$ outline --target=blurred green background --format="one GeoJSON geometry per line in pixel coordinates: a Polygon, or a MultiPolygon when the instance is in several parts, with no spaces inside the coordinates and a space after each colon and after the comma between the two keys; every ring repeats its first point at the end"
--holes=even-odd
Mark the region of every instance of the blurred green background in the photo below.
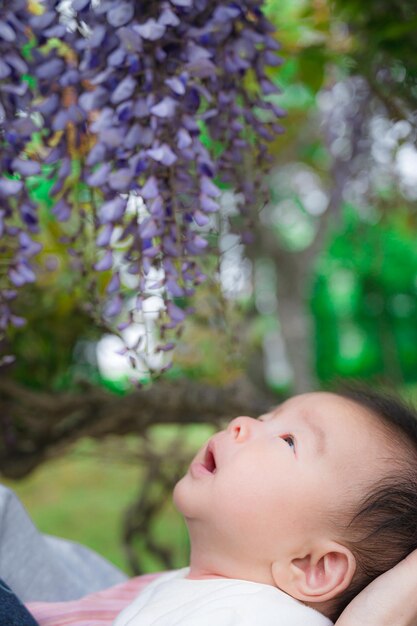
{"type": "MultiPolygon", "coordinates": [[[[374,384],[387,382],[412,399],[417,397],[417,152],[416,147],[417,61],[414,1],[371,0],[365,4],[352,0],[266,0],[266,13],[277,26],[277,39],[282,43],[283,67],[271,69],[271,78],[284,90],[281,96],[269,96],[286,109],[285,134],[271,143],[272,166],[267,181],[271,199],[259,210],[254,247],[246,253],[229,230],[222,233],[220,261],[207,260],[207,272],[212,278],[202,286],[195,302],[196,314],[188,322],[168,378],[174,382],[185,379],[219,386],[232,382],[244,373],[260,390],[273,394],[277,402],[288,394],[327,385],[338,378],[358,378],[374,384]]],[[[103,349],[103,332],[79,305],[88,298],[88,285],[74,275],[62,244],[56,243],[62,226],[52,219],[47,199],[49,182],[33,179],[33,193],[43,202],[42,267],[39,283],[22,294],[22,311],[30,323],[10,338],[18,362],[10,373],[14,381],[44,392],[77,391],[84,380],[124,395],[131,374],[117,355],[103,349]]],[[[18,493],[41,531],[77,540],[93,548],[124,569],[129,569],[121,541],[123,513],[137,498],[146,476],[146,467],[137,460],[138,439],[131,435],[98,442],[83,438],[66,452],[45,462],[28,477],[20,481],[4,480],[18,493]]],[[[184,565],[187,552],[186,532],[167,495],[163,514],[154,525],[157,541],[175,544],[174,565],[184,565]]],[[[208,434],[205,426],[185,432],[190,456],[208,434]]],[[[143,565],[148,571],[161,568],[161,562],[151,557],[137,536],[134,549],[144,553],[143,565]]],[[[157,448],[172,436],[160,431],[155,435],[157,448]]]]}

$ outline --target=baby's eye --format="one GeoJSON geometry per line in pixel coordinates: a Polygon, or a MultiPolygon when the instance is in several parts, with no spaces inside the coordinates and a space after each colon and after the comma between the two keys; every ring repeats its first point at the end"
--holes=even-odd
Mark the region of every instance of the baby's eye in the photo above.
{"type": "Polygon", "coordinates": [[[281,437],[293,450],[295,453],[295,439],[292,435],[288,434],[281,437]]]}

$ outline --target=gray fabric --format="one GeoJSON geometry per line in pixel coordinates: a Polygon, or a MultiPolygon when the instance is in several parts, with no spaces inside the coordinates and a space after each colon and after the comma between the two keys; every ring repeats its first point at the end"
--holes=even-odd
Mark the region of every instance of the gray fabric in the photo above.
{"type": "Polygon", "coordinates": [[[9,489],[0,484],[0,576],[23,602],[36,601],[61,601],[75,599],[126,580],[127,576],[107,561],[89,549],[73,542],[41,534],[35,527],[16,495],[9,489]]]}

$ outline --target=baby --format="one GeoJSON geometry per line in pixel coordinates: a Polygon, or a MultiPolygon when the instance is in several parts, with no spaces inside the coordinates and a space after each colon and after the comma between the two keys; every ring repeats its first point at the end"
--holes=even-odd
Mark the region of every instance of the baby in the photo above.
{"type": "Polygon", "coordinates": [[[372,392],[354,391],[342,395],[320,392],[296,396],[258,419],[243,416],[233,419],[226,429],[214,435],[197,454],[187,472],[174,488],[174,503],[185,519],[189,531],[191,547],[190,567],[162,575],[135,599],[116,619],[114,626],[293,626],[329,626],[352,598],[374,578],[391,567],[417,546],[417,420],[413,411],[395,399],[372,392]]]}

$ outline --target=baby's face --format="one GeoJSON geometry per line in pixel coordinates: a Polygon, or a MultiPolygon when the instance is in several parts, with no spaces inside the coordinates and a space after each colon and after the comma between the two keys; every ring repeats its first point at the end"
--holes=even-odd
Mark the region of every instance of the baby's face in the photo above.
{"type": "MultiPolygon", "coordinates": [[[[242,570],[246,565],[253,569],[267,559],[302,557],[308,551],[310,542],[326,533],[336,533],[331,516],[346,513],[346,523],[354,505],[374,481],[382,476],[389,448],[376,419],[351,401],[331,393],[311,393],[292,398],[259,419],[243,416],[233,419],[226,429],[214,435],[197,454],[189,468],[174,490],[174,502],[187,521],[192,544],[209,545],[212,552],[227,555],[231,562],[239,562],[242,570]]],[[[342,541],[343,537],[332,536],[334,540],[342,541]]]]}

